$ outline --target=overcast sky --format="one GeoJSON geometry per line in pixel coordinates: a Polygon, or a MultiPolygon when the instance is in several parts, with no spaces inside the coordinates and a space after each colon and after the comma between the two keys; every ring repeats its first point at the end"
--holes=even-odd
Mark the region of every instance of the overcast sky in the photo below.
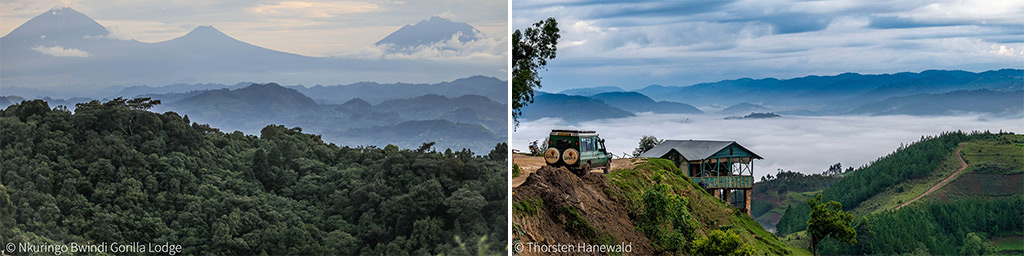
{"type": "MultiPolygon", "coordinates": [[[[446,0],[424,1],[367,1],[362,0],[340,1],[318,0],[215,0],[203,1],[181,0],[147,0],[129,1],[83,0],[46,1],[4,0],[0,4],[0,34],[5,35],[28,20],[56,6],[68,6],[92,18],[119,36],[146,42],[160,42],[184,35],[199,25],[211,25],[236,39],[267,48],[310,56],[346,56],[365,51],[367,47],[403,26],[436,16],[448,18],[456,22],[468,23],[485,33],[492,41],[507,42],[507,1],[446,0]]],[[[486,52],[491,55],[507,55],[503,46],[500,52],[486,52]]]]}
{"type": "Polygon", "coordinates": [[[929,1],[910,0],[888,1],[835,0],[829,1],[760,0],[652,1],[512,0],[511,30],[522,29],[543,18],[554,17],[559,21],[562,37],[555,60],[549,62],[548,71],[542,73],[542,90],[556,92],[569,88],[611,86],[635,89],[652,84],[683,85],[747,77],[758,78],[790,78],[811,75],[832,75],[847,72],[872,73],[918,72],[930,69],[954,69],[977,71],[1006,68],[1024,68],[1024,1],[1014,0],[954,1],[947,0],[929,1]]]}

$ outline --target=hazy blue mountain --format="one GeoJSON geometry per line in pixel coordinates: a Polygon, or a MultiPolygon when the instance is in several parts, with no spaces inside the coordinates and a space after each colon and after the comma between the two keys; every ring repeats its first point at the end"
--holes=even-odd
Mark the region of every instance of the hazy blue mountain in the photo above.
{"type": "Polygon", "coordinates": [[[109,37],[110,33],[107,29],[82,13],[67,7],[57,7],[31,19],[8,34],[4,38],[6,47],[18,47],[53,46],[57,45],[72,46],[77,43],[88,41],[88,39],[109,37]]]}
{"type": "Polygon", "coordinates": [[[336,108],[340,111],[351,112],[361,112],[372,111],[373,105],[366,101],[359,98],[355,98],[348,101],[340,105],[336,108]]]}
{"type": "MultiPolygon", "coordinates": [[[[451,81],[431,84],[390,83],[386,84],[371,82],[362,82],[344,85],[325,86],[319,85],[308,87],[298,85],[284,86],[297,90],[318,102],[328,104],[340,104],[356,98],[372,103],[379,103],[386,100],[410,98],[428,94],[434,94],[449,97],[457,97],[465,95],[482,95],[494,101],[501,102],[507,101],[507,82],[493,77],[477,76],[472,76],[451,81]]],[[[156,87],[146,86],[137,86],[125,87],[113,95],[124,97],[133,97],[143,95],[150,96],[166,94],[222,89],[235,89],[250,86],[253,82],[242,82],[232,85],[209,83],[190,84],[182,83],[156,87]]]]}
{"type": "Polygon", "coordinates": [[[115,96],[128,97],[133,97],[141,95],[167,94],[170,93],[183,93],[195,91],[201,91],[223,89],[234,89],[243,88],[253,84],[253,82],[241,82],[233,85],[229,85],[213,83],[199,83],[195,84],[179,83],[162,86],[149,86],[141,85],[126,87],[120,90],[115,96]]]}
{"type": "Polygon", "coordinates": [[[90,96],[95,89],[115,86],[234,81],[288,81],[301,84],[321,84],[377,80],[440,81],[476,75],[499,76],[501,67],[454,61],[365,59],[351,59],[328,57],[310,57],[267,49],[237,40],[210,26],[200,26],[183,36],[163,42],[150,43],[114,38],[107,29],[87,16],[70,8],[54,8],[28,21],[0,39],[0,73],[4,74],[0,81],[6,87],[23,87],[75,93],[74,96],[90,96]]]}
{"type": "Polygon", "coordinates": [[[321,108],[316,102],[295,90],[283,87],[275,83],[267,84],[253,84],[244,88],[233,90],[223,89],[206,91],[195,96],[186,98],[176,102],[172,103],[175,108],[185,112],[194,113],[201,113],[205,117],[225,120],[236,119],[257,119],[272,118],[300,113],[317,113],[321,108]]]}
{"type": "Polygon", "coordinates": [[[499,103],[478,95],[465,95],[454,98],[431,94],[411,98],[390,100],[382,102],[373,107],[372,110],[378,112],[392,112],[397,113],[403,118],[409,120],[432,120],[441,119],[462,122],[481,124],[495,133],[507,134],[507,105],[499,103]]]}
{"type": "Polygon", "coordinates": [[[735,113],[747,113],[759,111],[765,111],[769,109],[761,105],[744,102],[724,108],[721,112],[730,114],[735,113]]]}
{"type": "Polygon", "coordinates": [[[590,97],[596,99],[603,101],[607,104],[628,111],[636,113],[642,112],[665,113],[673,113],[692,114],[703,113],[702,111],[693,106],[683,103],[664,101],[655,101],[648,97],[640,93],[634,92],[607,92],[594,95],[590,97]]]}
{"type": "Polygon", "coordinates": [[[325,141],[352,146],[372,144],[379,146],[390,144],[413,145],[417,146],[425,142],[437,142],[437,148],[457,148],[468,147],[477,152],[485,152],[504,139],[507,129],[506,113],[507,106],[480,95],[465,95],[453,98],[436,95],[427,95],[410,98],[389,100],[376,105],[357,98],[341,104],[320,104],[296,90],[273,83],[255,84],[239,89],[225,89],[153,95],[157,99],[187,96],[180,100],[164,103],[153,111],[173,111],[189,117],[191,121],[209,124],[213,127],[228,131],[237,130],[256,135],[267,124],[281,124],[289,127],[298,126],[306,132],[323,135],[325,141]],[[414,121],[445,121],[441,122],[422,122],[431,125],[423,127],[407,127],[414,121]],[[405,136],[394,136],[397,131],[413,131],[409,129],[419,129],[405,136]],[[473,142],[472,138],[484,138],[473,142]]]}
{"type": "Polygon", "coordinates": [[[459,42],[463,43],[478,39],[480,36],[481,32],[467,23],[453,22],[448,19],[435,16],[427,20],[423,20],[413,25],[406,25],[375,43],[378,46],[387,46],[387,50],[400,51],[414,49],[421,46],[425,46],[449,40],[455,37],[459,42]]]}
{"type": "Polygon", "coordinates": [[[876,102],[863,105],[849,112],[848,114],[893,115],[939,116],[966,113],[984,113],[1008,116],[1024,116],[1024,91],[1020,90],[1014,91],[995,91],[983,89],[984,90],[957,91],[934,94],[920,94],[909,96],[895,97],[876,102]]]}
{"type": "Polygon", "coordinates": [[[0,108],[5,108],[9,106],[14,104],[19,103],[24,100],[25,100],[25,98],[18,96],[0,96],[0,108]]]}
{"type": "Polygon", "coordinates": [[[465,95],[483,95],[496,102],[507,102],[508,92],[508,82],[493,77],[479,76],[456,79],[452,81],[433,84],[418,84],[400,83],[384,84],[372,82],[363,82],[345,85],[327,86],[318,85],[313,87],[291,86],[294,88],[320,102],[333,103],[342,103],[355,98],[359,98],[371,103],[377,103],[390,99],[397,99],[414,97],[427,94],[433,94],[450,97],[457,97],[465,95]]]}
{"type": "Polygon", "coordinates": [[[28,98],[15,95],[8,96],[0,96],[0,108],[6,108],[6,107],[17,103],[21,103],[23,100],[40,99],[47,102],[50,107],[64,106],[71,110],[75,109],[75,105],[79,103],[89,102],[94,99],[89,98],[77,97],[65,99],[57,99],[49,97],[28,97],[28,98]]]}
{"type": "Polygon", "coordinates": [[[598,87],[578,88],[564,90],[558,93],[568,95],[589,96],[601,93],[610,92],[624,92],[624,90],[618,87],[612,86],[602,86],[598,87]]]}
{"type": "Polygon", "coordinates": [[[333,138],[338,141],[342,141],[348,144],[361,145],[374,145],[383,146],[389,144],[393,144],[402,148],[416,148],[427,142],[437,142],[435,148],[450,148],[456,151],[466,147],[476,153],[487,152],[488,148],[493,149],[496,143],[506,140],[505,133],[498,135],[477,124],[459,123],[446,120],[417,120],[388,125],[358,128],[337,132],[326,133],[325,137],[333,138]]]}
{"type": "Polygon", "coordinates": [[[636,91],[658,100],[680,101],[696,105],[730,105],[745,102],[760,102],[764,104],[780,106],[805,106],[828,113],[843,113],[864,104],[892,97],[906,96],[923,93],[936,93],[960,90],[971,90],[986,89],[1002,91],[1020,89],[1024,84],[1024,70],[1016,69],[1006,69],[976,73],[959,71],[930,70],[919,73],[903,73],[872,75],[849,73],[832,76],[809,76],[782,80],[773,78],[757,79],[748,78],[698,84],[690,86],[668,86],[652,85],[636,91]]]}
{"type": "Polygon", "coordinates": [[[548,117],[555,118],[560,118],[568,122],[576,122],[600,119],[618,118],[634,116],[634,114],[607,104],[600,100],[588,97],[538,92],[535,96],[534,102],[524,107],[522,111],[522,120],[535,120],[548,117]]]}

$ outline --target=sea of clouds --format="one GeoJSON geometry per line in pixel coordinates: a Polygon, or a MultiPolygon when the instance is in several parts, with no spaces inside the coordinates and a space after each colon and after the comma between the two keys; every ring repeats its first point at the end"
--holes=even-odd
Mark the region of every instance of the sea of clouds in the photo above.
{"type": "Polygon", "coordinates": [[[716,140],[735,141],[765,158],[753,164],[756,178],[769,174],[774,174],[780,169],[809,173],[819,173],[836,163],[842,163],[843,167],[859,167],[892,152],[902,144],[909,144],[919,140],[923,136],[931,136],[950,131],[1009,131],[1017,133],[1024,131],[1024,118],[1004,119],[974,115],[927,117],[897,115],[893,116],[786,116],[781,118],[761,119],[723,120],[722,116],[641,113],[634,117],[599,120],[570,124],[558,119],[547,118],[523,123],[510,135],[510,146],[521,151],[528,151],[529,142],[546,138],[551,129],[583,129],[596,131],[605,139],[607,148],[617,156],[632,153],[643,135],[653,135],[660,139],[693,140],[716,140]]]}

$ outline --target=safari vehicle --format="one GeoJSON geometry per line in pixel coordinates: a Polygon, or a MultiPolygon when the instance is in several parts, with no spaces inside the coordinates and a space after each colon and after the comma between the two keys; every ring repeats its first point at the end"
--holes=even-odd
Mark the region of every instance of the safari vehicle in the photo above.
{"type": "Polygon", "coordinates": [[[578,175],[583,175],[589,172],[592,167],[600,166],[604,168],[604,174],[610,173],[611,167],[611,161],[612,155],[608,153],[604,145],[604,139],[601,139],[597,133],[593,131],[571,130],[552,130],[548,140],[547,150],[545,150],[544,155],[547,165],[555,167],[565,167],[578,175]]]}

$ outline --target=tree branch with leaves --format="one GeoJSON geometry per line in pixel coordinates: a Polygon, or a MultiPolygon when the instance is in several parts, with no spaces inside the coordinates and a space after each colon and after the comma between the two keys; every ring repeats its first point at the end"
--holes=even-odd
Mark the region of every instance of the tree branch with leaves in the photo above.
{"type": "Polygon", "coordinates": [[[557,21],[552,17],[538,22],[523,31],[518,30],[514,31],[513,38],[512,116],[517,127],[519,118],[522,114],[522,108],[534,101],[534,88],[541,88],[539,69],[546,67],[547,60],[556,58],[557,44],[560,37],[557,21]]]}

